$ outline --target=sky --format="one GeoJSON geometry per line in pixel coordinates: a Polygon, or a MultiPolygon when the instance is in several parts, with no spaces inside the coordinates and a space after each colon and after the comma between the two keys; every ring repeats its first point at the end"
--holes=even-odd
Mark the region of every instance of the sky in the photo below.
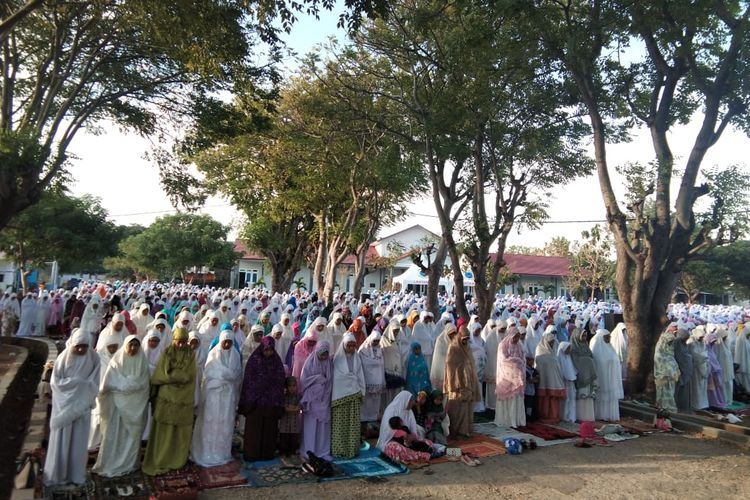
{"type": "MultiPolygon", "coordinates": [[[[101,198],[102,204],[116,223],[149,225],[158,217],[176,212],[160,186],[157,166],[143,157],[152,147],[148,140],[135,134],[122,131],[119,127],[105,124],[97,136],[87,132],[78,133],[69,150],[75,157],[69,170],[74,181],[70,189],[74,195],[90,194],[101,198]]],[[[581,232],[592,227],[594,222],[579,222],[571,223],[566,221],[601,221],[606,215],[596,174],[554,188],[547,199],[549,206],[549,222],[539,229],[534,231],[524,228],[514,229],[507,244],[541,247],[553,237],[562,235],[572,241],[581,238],[581,232]]],[[[333,35],[343,41],[346,35],[336,25],[339,8],[330,13],[323,12],[319,21],[307,16],[300,16],[291,33],[285,37],[286,45],[302,56],[333,35]]],[[[615,165],[627,162],[648,162],[654,157],[648,131],[636,130],[630,143],[608,145],[608,160],[616,191],[620,196],[624,191],[621,178],[614,170],[615,165]]],[[[705,168],[716,165],[745,164],[743,152],[747,150],[750,140],[740,132],[727,129],[716,146],[710,149],[703,163],[705,168]]],[[[382,236],[418,223],[437,234],[441,233],[431,196],[409,200],[408,207],[409,217],[391,227],[382,229],[382,236]]],[[[670,142],[678,168],[688,155],[700,124],[695,120],[687,125],[675,127],[670,136],[670,142]]],[[[240,214],[223,198],[211,197],[200,212],[211,216],[226,225],[235,226],[240,220],[240,214]]],[[[286,67],[293,69],[295,62],[291,59],[285,62],[286,67]]],[[[586,148],[593,158],[593,145],[586,148]]],[[[233,229],[229,238],[234,238],[237,231],[233,229]]],[[[673,183],[673,196],[679,185],[673,183]]]]}

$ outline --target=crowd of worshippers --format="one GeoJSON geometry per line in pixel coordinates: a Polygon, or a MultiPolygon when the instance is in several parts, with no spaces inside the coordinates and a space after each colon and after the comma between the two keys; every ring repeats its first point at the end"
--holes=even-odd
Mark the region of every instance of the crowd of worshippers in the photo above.
{"type": "MultiPolygon", "coordinates": [[[[483,326],[475,314],[465,323],[456,317],[450,299],[441,297],[438,321],[426,309],[424,299],[410,293],[384,294],[361,302],[349,294],[338,295],[327,305],[308,294],[269,294],[261,292],[125,285],[119,288],[102,284],[73,293],[74,306],[65,305],[60,329],[72,328],[51,376],[52,406],[49,444],[44,471],[45,485],[85,482],[88,452],[99,449],[93,472],[106,477],[122,476],[140,468],[151,476],[182,468],[189,461],[206,468],[232,462],[233,439],[240,435],[243,459],[255,461],[298,454],[304,460],[313,455],[326,460],[356,457],[363,439],[377,437],[377,447],[393,459],[405,462],[427,461],[444,453],[449,439],[471,436],[475,413],[483,413],[501,427],[518,427],[535,420],[548,423],[619,419],[628,348],[627,330],[621,322],[611,332],[603,328],[605,314],[617,311],[617,304],[575,302],[563,299],[499,297],[490,318],[483,326]],[[78,310],[80,319],[67,311],[78,310]]],[[[660,339],[654,356],[658,406],[675,411],[726,405],[732,393],[726,377],[724,348],[734,353],[738,386],[747,387],[750,331],[745,329],[742,309],[691,308],[670,305],[669,316],[675,319],[660,339]]]]}

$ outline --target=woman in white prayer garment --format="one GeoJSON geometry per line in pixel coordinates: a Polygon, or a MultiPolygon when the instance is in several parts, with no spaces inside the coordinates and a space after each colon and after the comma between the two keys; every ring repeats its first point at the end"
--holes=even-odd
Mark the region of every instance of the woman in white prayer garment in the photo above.
{"type": "Polygon", "coordinates": [[[692,398],[693,408],[695,410],[708,408],[709,405],[707,393],[708,377],[709,373],[708,360],[708,354],[703,340],[706,334],[705,326],[699,325],[691,332],[691,337],[688,341],[693,362],[692,398]]]}
{"type": "Polygon", "coordinates": [[[100,362],[95,352],[90,347],[91,341],[90,334],[80,329],[75,329],[71,336],[70,347],[66,348],[56,359],[50,383],[52,394],[52,405],[49,443],[43,471],[43,480],[45,485],[82,484],[86,482],[86,465],[88,458],[87,444],[90,427],[91,412],[99,387],[100,362]]]}
{"type": "Polygon", "coordinates": [[[619,410],[619,400],[624,397],[623,390],[620,358],[610,342],[610,331],[600,328],[590,342],[590,347],[592,352],[597,374],[598,390],[594,405],[596,420],[619,421],[620,417],[619,410]]]}
{"type": "Polygon", "coordinates": [[[485,389],[484,394],[486,409],[495,410],[496,406],[496,397],[495,393],[496,385],[496,379],[497,359],[499,343],[498,330],[498,322],[490,318],[482,331],[482,337],[485,342],[485,347],[486,363],[483,380],[485,389]]]}
{"type": "MultiPolygon", "coordinates": [[[[334,352],[337,351],[340,344],[347,329],[343,322],[343,314],[337,312],[332,315],[331,319],[326,328],[328,338],[334,352]]],[[[318,341],[321,342],[322,340],[319,335],[318,341]]]]}
{"type": "Polygon", "coordinates": [[[150,313],[150,308],[148,303],[143,303],[139,308],[136,314],[134,314],[131,318],[136,327],[137,332],[136,335],[141,341],[149,329],[149,325],[154,321],[154,317],[150,313]]]}
{"type": "Polygon", "coordinates": [[[628,356],[628,343],[629,345],[627,330],[624,323],[621,322],[616,325],[611,334],[611,344],[617,353],[621,363],[622,379],[626,381],[628,356]]]}
{"type": "MultiPolygon", "coordinates": [[[[100,336],[97,343],[96,351],[100,364],[100,379],[97,383],[101,383],[107,368],[114,355],[123,344],[124,337],[120,333],[110,329],[105,329],[100,336]]],[[[101,440],[101,411],[98,399],[95,407],[92,411],[91,426],[89,435],[88,446],[89,450],[94,450],[100,446],[101,440]]]]}
{"type": "Polygon", "coordinates": [[[101,430],[102,438],[98,456],[93,471],[104,477],[115,477],[127,474],[137,469],[140,465],[141,437],[145,426],[150,387],[150,377],[149,364],[136,335],[129,335],[125,340],[122,348],[117,351],[107,367],[101,383],[98,399],[101,415],[101,430]]]}
{"type": "MultiPolygon", "coordinates": [[[[150,330],[143,339],[142,350],[147,360],[150,377],[152,376],[155,370],[160,356],[164,349],[169,345],[162,337],[157,330],[150,330]]],[[[146,422],[142,436],[142,441],[147,441],[149,436],[152,422],[152,409],[150,405],[148,407],[146,422]]]]}
{"type": "Polygon", "coordinates": [[[16,335],[20,337],[28,337],[34,335],[34,323],[36,319],[36,313],[37,303],[34,299],[31,293],[28,293],[26,297],[21,301],[20,308],[20,322],[16,335]]]}
{"type": "Polygon", "coordinates": [[[570,355],[572,348],[571,342],[563,341],[558,347],[558,358],[560,365],[561,374],[565,383],[566,393],[566,399],[562,406],[561,419],[566,422],[576,422],[576,388],[575,383],[577,376],[577,372],[570,355]]]}
{"type": "Polygon", "coordinates": [[[411,341],[415,341],[420,343],[423,355],[427,363],[428,367],[432,367],[432,360],[435,340],[433,335],[435,326],[433,322],[433,316],[431,312],[427,311],[422,311],[420,314],[420,319],[414,325],[412,330],[411,341]]]}
{"type": "Polygon", "coordinates": [[[242,364],[240,358],[240,354],[234,346],[232,331],[226,330],[221,332],[219,343],[209,352],[200,386],[200,399],[195,427],[192,438],[191,460],[202,467],[211,467],[225,464],[233,460],[231,452],[239,392],[243,377],[242,364]]]}

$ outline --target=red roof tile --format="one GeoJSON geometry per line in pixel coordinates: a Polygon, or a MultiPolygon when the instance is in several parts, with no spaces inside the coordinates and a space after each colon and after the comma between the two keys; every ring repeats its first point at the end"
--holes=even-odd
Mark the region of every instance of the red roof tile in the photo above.
{"type": "MultiPolygon", "coordinates": [[[[530,255],[508,254],[504,254],[503,259],[512,272],[517,275],[528,275],[558,277],[570,275],[570,260],[566,257],[530,255]]],[[[493,253],[489,256],[494,260],[497,255],[493,253]]]]}
{"type": "MultiPolygon", "coordinates": [[[[371,262],[376,258],[380,257],[374,245],[371,244],[365,257],[365,263],[367,264],[371,262]]],[[[345,265],[350,265],[354,266],[356,261],[356,255],[352,254],[345,258],[341,263],[345,265]]]]}
{"type": "Polygon", "coordinates": [[[264,260],[265,258],[261,255],[249,249],[239,240],[235,240],[234,245],[234,251],[241,254],[241,259],[250,260],[264,260]]]}
{"type": "MultiPolygon", "coordinates": [[[[265,257],[254,251],[249,249],[239,240],[235,240],[234,245],[234,251],[240,253],[242,259],[249,260],[265,260],[265,257]]],[[[374,245],[371,245],[366,256],[366,263],[369,263],[380,256],[379,255],[374,245]]],[[[347,265],[354,265],[356,261],[356,256],[352,254],[348,256],[343,260],[342,264],[347,265]]]]}

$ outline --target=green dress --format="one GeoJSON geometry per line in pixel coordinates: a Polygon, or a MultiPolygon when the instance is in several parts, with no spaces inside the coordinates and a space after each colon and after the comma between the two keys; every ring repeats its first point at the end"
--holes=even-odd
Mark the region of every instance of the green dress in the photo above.
{"type": "Polygon", "coordinates": [[[196,379],[196,369],[194,353],[190,348],[179,350],[171,344],[161,356],[151,379],[152,393],[155,397],[155,408],[153,414],[153,422],[142,466],[143,472],[149,475],[155,475],[182,468],[187,463],[192,437],[194,395],[196,379]]]}
{"type": "Polygon", "coordinates": [[[362,396],[360,392],[355,393],[332,402],[331,413],[331,452],[334,457],[350,459],[358,455],[360,447],[361,433],[360,419],[362,396]]]}

